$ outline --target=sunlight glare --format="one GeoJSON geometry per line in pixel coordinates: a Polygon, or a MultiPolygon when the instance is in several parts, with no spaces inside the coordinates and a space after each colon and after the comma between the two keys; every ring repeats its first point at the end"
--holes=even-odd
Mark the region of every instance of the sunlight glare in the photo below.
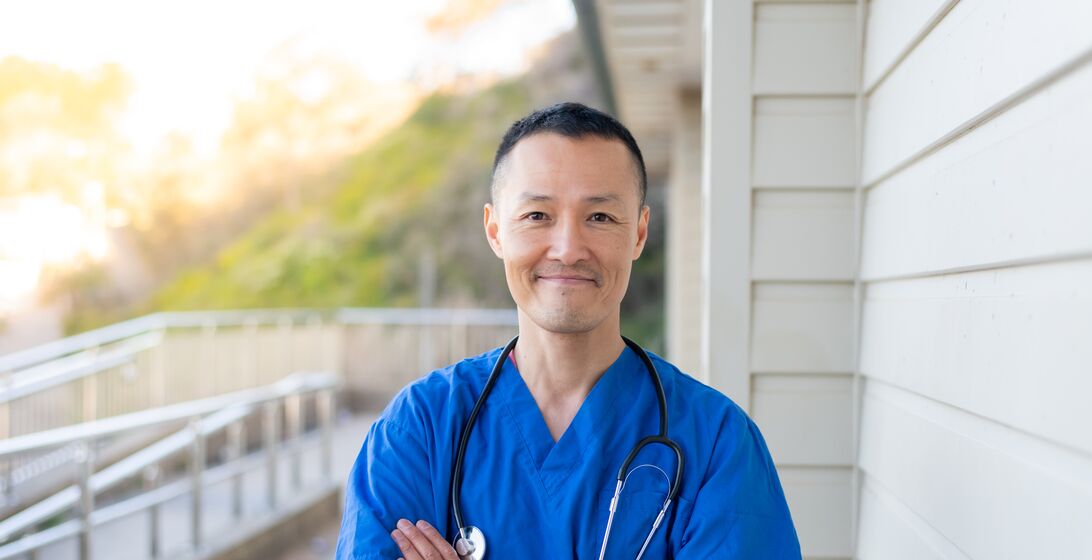
{"type": "MultiPolygon", "coordinates": [[[[14,300],[28,296],[33,292],[44,268],[51,265],[73,265],[83,258],[95,262],[100,261],[110,254],[107,228],[103,220],[96,219],[95,204],[90,204],[91,210],[65,202],[56,194],[21,196],[10,208],[0,209],[0,300],[14,300]]],[[[86,198],[94,200],[96,196],[101,201],[102,185],[92,182],[84,187],[86,198]]]]}

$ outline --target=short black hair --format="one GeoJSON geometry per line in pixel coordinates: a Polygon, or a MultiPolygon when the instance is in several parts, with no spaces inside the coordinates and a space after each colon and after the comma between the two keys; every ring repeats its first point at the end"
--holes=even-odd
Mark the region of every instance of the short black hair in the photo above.
{"type": "Polygon", "coordinates": [[[634,162],[635,173],[638,183],[640,202],[644,207],[647,190],[647,173],[640,149],[630,131],[620,122],[609,114],[576,102],[562,102],[533,112],[512,124],[505,134],[496,152],[493,163],[491,193],[495,201],[497,182],[497,173],[509,153],[520,140],[538,133],[551,132],[570,138],[577,139],[592,136],[604,139],[621,141],[629,151],[634,162]]]}

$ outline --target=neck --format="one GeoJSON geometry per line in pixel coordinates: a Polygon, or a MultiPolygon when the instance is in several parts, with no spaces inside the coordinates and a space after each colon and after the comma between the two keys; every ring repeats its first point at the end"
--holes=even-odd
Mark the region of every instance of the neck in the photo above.
{"type": "Polygon", "coordinates": [[[519,316],[520,338],[514,351],[520,374],[542,409],[555,404],[576,401],[577,408],[601,376],[623,351],[625,344],[621,338],[617,316],[589,332],[577,333],[557,333],[546,331],[540,328],[521,312],[519,316]]]}

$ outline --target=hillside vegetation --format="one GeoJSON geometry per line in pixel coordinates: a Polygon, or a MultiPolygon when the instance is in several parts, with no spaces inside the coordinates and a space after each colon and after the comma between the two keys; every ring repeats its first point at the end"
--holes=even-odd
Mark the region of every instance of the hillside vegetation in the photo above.
{"type": "Polygon", "coordinates": [[[401,306],[418,304],[418,270],[423,255],[433,255],[439,279],[436,302],[465,302],[496,306],[508,304],[502,268],[486,245],[480,229],[481,207],[488,195],[489,174],[494,149],[506,126],[524,113],[529,103],[525,87],[514,80],[468,96],[435,95],[427,99],[408,121],[329,176],[329,185],[317,180],[308,202],[296,211],[276,210],[219,253],[214,261],[184,273],[154,296],[153,309],[196,309],[254,307],[401,306]]]}
{"type": "MultiPolygon", "coordinates": [[[[203,262],[188,267],[157,290],[147,302],[122,312],[127,316],[154,311],[286,307],[397,306],[512,307],[502,265],[488,247],[481,227],[482,206],[488,199],[492,156],[507,126],[534,108],[567,99],[598,105],[577,38],[571,35],[560,38],[528,74],[463,94],[436,94],[427,98],[403,124],[327,172],[295,184],[296,203],[274,209],[203,262]],[[435,277],[435,284],[422,289],[420,277],[435,277]],[[422,275],[421,268],[431,268],[436,273],[422,275]]],[[[655,351],[662,350],[663,229],[661,208],[662,192],[654,183],[648,192],[654,218],[644,256],[636,263],[623,310],[623,331],[655,351]]],[[[75,330],[119,320],[120,310],[91,309],[70,318],[75,330]]]]}

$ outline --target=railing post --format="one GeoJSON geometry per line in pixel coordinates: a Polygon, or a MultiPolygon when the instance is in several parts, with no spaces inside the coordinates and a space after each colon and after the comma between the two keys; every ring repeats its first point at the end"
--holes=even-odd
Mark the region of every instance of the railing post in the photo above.
{"type": "MultiPolygon", "coordinates": [[[[233,423],[228,427],[227,434],[227,443],[229,450],[229,460],[233,462],[238,461],[245,455],[246,438],[244,421],[240,420],[233,423]]],[[[234,474],[232,478],[232,514],[234,519],[238,520],[242,518],[243,510],[243,473],[240,471],[234,474]]]]}
{"type": "Polygon", "coordinates": [[[450,324],[449,354],[444,360],[444,363],[450,363],[460,359],[468,354],[467,350],[468,344],[468,323],[464,313],[458,313],[452,320],[450,324]]]}
{"type": "MultiPolygon", "coordinates": [[[[153,560],[159,559],[162,555],[162,546],[160,540],[160,508],[159,504],[154,504],[149,507],[149,557],[153,560]]],[[[143,479],[145,492],[149,492],[157,488],[159,484],[160,472],[158,465],[151,465],[143,469],[143,479]]]]}
{"type": "MultiPolygon", "coordinates": [[[[434,337],[434,330],[432,326],[426,319],[416,325],[419,330],[418,337],[418,371],[423,372],[431,371],[435,366],[434,337]]],[[[429,311],[424,309],[422,312],[429,311]]]]}
{"type": "Polygon", "coordinates": [[[151,367],[151,383],[152,403],[154,407],[160,407],[167,404],[167,375],[165,368],[167,360],[165,355],[166,349],[166,329],[162,327],[158,329],[158,343],[152,348],[151,367]]]}
{"type": "Polygon", "coordinates": [[[301,397],[299,393],[294,393],[285,397],[286,441],[291,441],[295,448],[291,454],[290,474],[292,488],[297,491],[302,485],[302,475],[301,458],[302,450],[298,446],[302,430],[302,422],[301,397]]]}
{"type": "MultiPolygon", "coordinates": [[[[0,466],[3,470],[3,494],[0,498],[0,504],[13,504],[15,499],[13,458],[9,455],[0,459],[0,466]]],[[[6,439],[12,436],[12,425],[11,400],[0,401],[0,440],[6,439]]],[[[1,372],[0,377],[0,395],[5,395],[10,389],[12,383],[11,372],[1,372]]]]}
{"type": "Polygon", "coordinates": [[[277,506],[277,459],[278,451],[278,402],[274,400],[263,404],[264,420],[263,424],[264,438],[264,443],[267,459],[267,501],[271,510],[275,510],[277,506]]]}
{"type": "Polygon", "coordinates": [[[193,551],[199,552],[202,545],[202,536],[201,525],[203,501],[203,474],[205,467],[205,438],[199,418],[193,418],[190,423],[190,428],[193,435],[191,465],[192,505],[192,535],[193,551]]]}
{"type": "Polygon", "coordinates": [[[214,319],[209,319],[202,324],[201,333],[201,355],[198,399],[211,396],[217,393],[216,348],[216,341],[218,325],[214,319]]]}
{"type": "Polygon", "coordinates": [[[294,327],[292,318],[288,316],[282,316],[277,320],[278,336],[282,353],[281,358],[278,363],[288,367],[275,373],[274,380],[267,379],[266,382],[274,381],[294,371],[295,363],[295,358],[293,328],[294,327]]]}
{"type": "Polygon", "coordinates": [[[324,370],[336,372],[343,378],[348,378],[351,371],[348,365],[349,360],[345,352],[345,341],[348,337],[348,331],[350,327],[342,321],[340,315],[335,315],[331,322],[331,334],[329,342],[328,355],[330,362],[324,365],[324,370]]]}
{"type": "Polygon", "coordinates": [[[334,391],[330,389],[325,389],[318,392],[316,396],[317,402],[317,412],[321,433],[321,470],[322,480],[329,482],[333,480],[332,456],[333,448],[332,442],[334,415],[334,391]]]}
{"type": "Polygon", "coordinates": [[[307,356],[305,368],[311,370],[317,370],[322,369],[321,359],[323,351],[322,344],[322,318],[318,315],[309,315],[307,320],[308,334],[308,343],[307,347],[310,354],[307,356]]]}
{"type": "Polygon", "coordinates": [[[91,536],[92,526],[91,517],[94,507],[94,497],[91,485],[91,478],[93,471],[92,446],[84,440],[76,449],[75,458],[77,469],[77,483],[80,493],[80,498],[78,512],[80,523],[80,531],[78,537],[78,559],[83,560],[90,560],[92,556],[91,536]]]}
{"type": "MultiPolygon", "coordinates": [[[[89,422],[97,419],[98,398],[97,393],[97,383],[98,377],[96,373],[84,376],[81,383],[82,395],[82,414],[84,422],[89,422]]],[[[91,351],[92,359],[92,367],[96,364],[99,352],[99,347],[95,346],[91,351]]]]}
{"type": "Polygon", "coordinates": [[[259,340],[257,319],[252,316],[248,316],[244,321],[244,346],[240,353],[245,357],[245,363],[242,369],[247,374],[246,388],[252,388],[261,385],[259,374],[261,347],[259,340]]]}

